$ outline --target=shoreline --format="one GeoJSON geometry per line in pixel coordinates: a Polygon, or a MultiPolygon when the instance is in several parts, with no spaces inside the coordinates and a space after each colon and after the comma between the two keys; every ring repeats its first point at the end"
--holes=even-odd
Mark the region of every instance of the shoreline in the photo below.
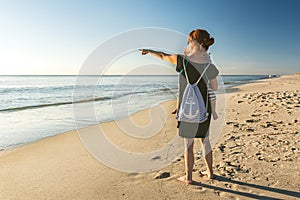
{"type": "MultiPolygon", "coordinates": [[[[227,94],[242,92],[241,87],[242,89],[244,85],[253,84],[263,82],[265,82],[269,80],[276,79],[287,76],[288,77],[297,75],[298,74],[293,74],[291,75],[282,75],[278,77],[275,77],[262,79],[251,81],[233,86],[226,89],[225,90],[225,95],[229,95],[227,94]]],[[[77,129],[71,129],[73,130],[68,130],[63,132],[48,136],[32,141],[28,142],[25,142],[20,144],[8,146],[8,147],[0,149],[0,157],[3,152],[9,151],[14,150],[14,149],[22,147],[39,141],[42,140],[53,137],[68,133],[68,132],[77,131],[77,129]]],[[[80,129],[105,123],[113,122],[115,120],[107,120],[109,121],[104,121],[100,123],[89,125],[85,127],[80,128],[80,129]]],[[[140,110],[133,113],[126,117],[124,118],[127,118],[134,114],[144,110],[148,110],[150,108],[145,108],[147,109],[140,110]]],[[[169,101],[158,102],[159,105],[163,103],[168,102],[175,101],[173,100],[167,100],[169,101]]]]}
{"type": "MultiPolygon", "coordinates": [[[[24,145],[31,144],[32,142],[36,142],[42,139],[58,135],[63,134],[63,133],[76,130],[76,128],[75,127],[71,128],[71,129],[63,131],[64,132],[50,133],[49,136],[48,136],[33,140],[33,141],[24,142],[3,147],[0,148],[0,152],[12,149],[17,148],[24,145]]],[[[264,79],[252,80],[246,81],[243,83],[234,84],[234,85],[227,88],[224,88],[224,91],[220,93],[223,94],[223,93],[228,94],[234,92],[238,92],[239,90],[239,86],[246,84],[249,84],[257,82],[263,80],[267,80],[271,78],[262,78],[264,79]]],[[[114,120],[103,120],[105,121],[101,121],[100,124],[103,123],[105,123],[113,121],[114,120]]],[[[82,128],[95,125],[100,123],[96,123],[94,124],[87,125],[83,127],[82,128]]],[[[242,75],[224,75],[227,76],[244,76],[242,75]]],[[[139,110],[130,114],[128,117],[133,114],[142,110],[139,110]]],[[[243,75],[246,76],[256,76],[254,75],[243,75]]],[[[167,102],[165,101],[161,101],[163,102],[158,102],[160,103],[167,102]]],[[[175,75],[169,75],[172,76],[177,76],[175,75]]],[[[38,75],[33,75],[36,76],[40,76],[38,75]]],[[[266,75],[262,75],[260,76],[264,76],[266,75]]],[[[169,100],[167,101],[171,101],[173,100],[169,100]]],[[[120,76],[122,75],[117,75],[120,76]]],[[[161,75],[164,76],[166,75],[161,75]]],[[[62,76],[64,76],[63,74],[62,76]]],[[[71,74],[70,76],[72,76],[71,74]]],[[[154,76],[156,76],[155,74],[154,76]]],[[[148,109],[147,107],[146,109],[148,109]]]]}
{"type": "Polygon", "coordinates": [[[238,84],[228,88],[228,90],[234,90],[232,91],[227,92],[225,93],[239,92],[241,91],[240,88],[241,87],[244,85],[251,84],[259,83],[260,82],[264,82],[272,79],[276,79],[280,78],[284,76],[293,76],[291,75],[279,75],[281,76],[273,77],[266,78],[255,80],[251,81],[253,80],[251,80],[245,83],[238,84]]]}
{"type": "MultiPolygon", "coordinates": [[[[236,87],[233,87],[239,89],[240,92],[251,92],[255,91],[255,88],[251,86],[258,86],[259,89],[261,89],[272,84],[273,83],[277,84],[278,85],[275,85],[280,87],[274,88],[272,90],[278,89],[276,90],[284,90],[284,89],[288,90],[290,89],[285,87],[283,83],[282,83],[279,85],[278,84],[277,82],[281,80],[293,81],[298,80],[299,76],[298,74],[293,74],[289,75],[282,75],[279,77],[271,78],[256,80],[255,82],[247,84],[243,84],[236,87]],[[267,82],[269,83],[266,85],[262,85],[267,82]]],[[[297,89],[299,88],[292,87],[292,88],[297,89]]],[[[289,84],[291,84],[290,81],[289,84]]],[[[267,89],[269,89],[268,87],[267,89]]]]}
{"type": "MultiPolygon", "coordinates": [[[[199,194],[204,199],[219,199],[230,198],[253,199],[269,198],[292,199],[300,196],[300,182],[298,178],[292,177],[290,173],[300,174],[300,141],[299,127],[300,111],[300,75],[291,75],[278,78],[266,79],[239,86],[240,91],[226,94],[226,116],[221,135],[213,149],[215,180],[207,180],[199,176],[199,172],[205,170],[205,165],[199,153],[200,147],[199,141],[195,141],[195,169],[193,176],[195,181],[195,185],[185,185],[175,180],[184,173],[184,161],[182,155],[175,161],[160,170],[144,173],[126,173],[115,170],[104,165],[95,159],[84,147],[76,130],[66,132],[8,150],[0,151],[0,178],[4,181],[0,182],[0,199],[38,199],[43,198],[54,199],[168,199],[199,198],[199,194]],[[165,173],[170,173],[167,177],[159,176],[165,173]]],[[[175,100],[162,103],[167,112],[167,120],[163,130],[149,141],[142,142],[138,145],[133,139],[127,136],[122,136],[117,125],[112,121],[86,127],[88,132],[95,128],[101,127],[109,132],[111,141],[123,148],[138,152],[146,152],[160,147],[166,143],[164,135],[171,136],[176,134],[176,121],[170,113],[175,107],[175,100]]],[[[149,123],[149,108],[135,113],[129,116],[143,127],[149,123]]]]}

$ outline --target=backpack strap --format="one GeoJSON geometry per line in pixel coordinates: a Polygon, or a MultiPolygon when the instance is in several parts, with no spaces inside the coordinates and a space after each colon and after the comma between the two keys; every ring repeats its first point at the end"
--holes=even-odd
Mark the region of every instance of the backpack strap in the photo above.
{"type": "Polygon", "coordinates": [[[184,56],[183,60],[183,65],[186,79],[189,84],[190,84],[189,80],[186,69],[186,65],[188,62],[188,61],[184,56]],[[184,60],[186,60],[186,62],[185,64],[184,60]]]}
{"type": "MultiPolygon", "coordinates": [[[[189,79],[187,73],[186,66],[188,62],[188,61],[184,56],[183,60],[183,65],[186,78],[188,83],[190,84],[189,79]],[[184,61],[185,59],[186,61],[185,63],[184,61]]],[[[196,82],[195,84],[198,85],[198,84],[208,68],[210,66],[211,62],[210,60],[209,63],[208,62],[207,67],[204,67],[204,70],[197,81],[196,82]]]]}
{"type": "Polygon", "coordinates": [[[205,68],[204,66],[204,70],[198,80],[197,80],[196,84],[197,86],[203,76],[210,65],[211,63],[211,61],[209,61],[209,62],[206,66],[205,68]]]}

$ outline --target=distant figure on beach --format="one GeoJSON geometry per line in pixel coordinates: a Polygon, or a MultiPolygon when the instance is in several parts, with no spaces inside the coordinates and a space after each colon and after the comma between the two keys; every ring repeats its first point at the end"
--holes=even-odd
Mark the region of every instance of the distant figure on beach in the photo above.
{"type": "MultiPolygon", "coordinates": [[[[178,104],[177,108],[179,111],[180,104],[182,100],[184,90],[187,84],[185,73],[182,73],[183,69],[183,61],[187,61],[186,70],[190,83],[196,83],[204,70],[204,68],[210,58],[207,52],[210,46],[214,44],[214,40],[206,30],[200,29],[196,29],[190,33],[187,40],[188,46],[184,51],[184,55],[176,54],[168,54],[163,52],[147,49],[142,49],[141,51],[142,55],[150,54],[163,60],[167,61],[176,65],[176,71],[180,73],[179,78],[179,87],[178,104]]],[[[208,118],[204,123],[192,123],[179,121],[177,126],[179,135],[184,138],[185,152],[185,168],[186,174],[178,178],[179,181],[189,184],[192,184],[192,174],[194,163],[194,153],[193,149],[194,145],[194,138],[200,138],[203,151],[202,150],[207,169],[207,171],[201,173],[211,180],[213,177],[213,172],[212,165],[213,161],[212,156],[212,151],[208,135],[209,135],[209,130],[212,112],[212,108],[216,105],[211,106],[211,104],[204,100],[207,111],[209,113],[208,118]]],[[[204,99],[208,99],[209,92],[208,88],[215,91],[218,89],[217,76],[220,73],[214,64],[210,64],[209,68],[206,70],[204,78],[200,79],[198,86],[204,99]]]]}

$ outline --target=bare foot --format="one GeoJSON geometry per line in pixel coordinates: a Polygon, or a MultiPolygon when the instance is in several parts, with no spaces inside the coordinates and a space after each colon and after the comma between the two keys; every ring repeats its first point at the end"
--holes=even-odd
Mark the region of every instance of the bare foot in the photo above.
{"type": "Polygon", "coordinates": [[[211,180],[212,178],[213,180],[213,173],[210,173],[206,171],[203,172],[199,171],[200,176],[203,177],[204,177],[211,180]]]}
{"type": "Polygon", "coordinates": [[[187,181],[186,176],[182,176],[178,178],[177,179],[177,180],[183,182],[187,184],[192,184],[193,181],[192,180],[188,180],[187,181]]]}
{"type": "Polygon", "coordinates": [[[213,115],[213,119],[216,120],[218,119],[218,116],[216,112],[213,112],[212,115],[213,115]]]}

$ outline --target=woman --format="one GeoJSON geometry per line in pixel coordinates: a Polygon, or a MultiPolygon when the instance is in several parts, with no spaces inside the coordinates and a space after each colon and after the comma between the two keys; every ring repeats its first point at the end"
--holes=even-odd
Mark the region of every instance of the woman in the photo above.
{"type": "MultiPolygon", "coordinates": [[[[179,82],[179,91],[178,110],[180,105],[185,87],[187,83],[185,73],[182,73],[183,69],[183,62],[186,62],[186,70],[190,83],[194,83],[197,81],[204,69],[210,59],[207,51],[214,42],[214,40],[206,30],[200,29],[196,29],[191,32],[188,37],[188,48],[186,48],[184,52],[185,56],[177,54],[170,55],[165,53],[147,49],[142,49],[142,55],[150,54],[161,59],[168,61],[176,65],[176,71],[180,73],[179,82]]],[[[180,136],[184,138],[185,150],[185,164],[186,172],[185,176],[179,177],[178,180],[188,184],[192,184],[192,174],[194,163],[194,154],[193,150],[194,144],[194,138],[200,138],[207,170],[204,174],[210,179],[213,179],[212,160],[212,151],[208,136],[211,117],[211,106],[208,101],[204,101],[206,105],[209,114],[208,118],[205,122],[201,123],[178,122],[178,131],[180,136]]],[[[219,72],[214,64],[210,64],[205,73],[205,78],[202,78],[198,84],[200,90],[204,99],[208,99],[207,84],[207,80],[209,80],[210,86],[216,92],[218,85],[216,77],[219,72]]]]}

